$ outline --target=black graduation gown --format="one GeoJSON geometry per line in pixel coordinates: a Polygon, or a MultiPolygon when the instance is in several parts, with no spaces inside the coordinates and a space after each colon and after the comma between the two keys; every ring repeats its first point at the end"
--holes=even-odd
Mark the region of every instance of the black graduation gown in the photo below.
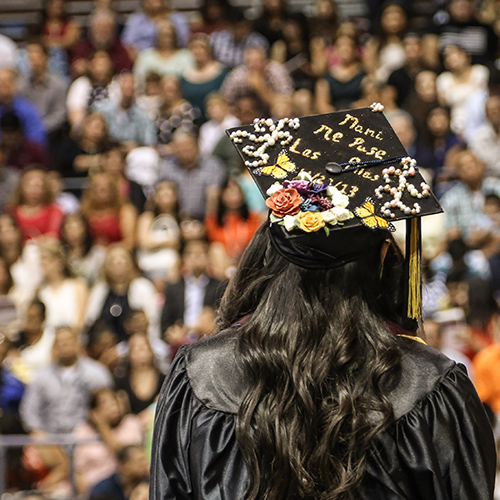
{"type": "MultiPolygon", "coordinates": [[[[495,443],[489,421],[465,369],[437,351],[412,339],[399,337],[403,353],[401,382],[389,397],[394,406],[395,420],[386,431],[379,436],[371,451],[363,484],[357,498],[363,500],[493,500],[496,463],[495,443]]],[[[235,351],[235,331],[227,330],[180,350],[160,394],[155,422],[150,500],[236,500],[242,497],[247,479],[246,469],[237,445],[235,429],[236,416],[246,383],[236,364],[235,351]]]]}

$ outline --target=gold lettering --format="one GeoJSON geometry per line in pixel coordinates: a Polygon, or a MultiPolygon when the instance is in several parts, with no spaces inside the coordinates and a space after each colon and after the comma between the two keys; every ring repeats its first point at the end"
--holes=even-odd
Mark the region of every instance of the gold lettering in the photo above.
{"type": "Polygon", "coordinates": [[[347,194],[346,191],[349,186],[350,185],[343,183],[339,182],[334,186],[339,190],[341,194],[347,194]],[[339,185],[343,187],[341,188],[339,188],[339,185]]]}
{"type": "Polygon", "coordinates": [[[379,140],[383,140],[382,135],[382,131],[379,131],[375,137],[375,138],[379,140]]]}
{"type": "Polygon", "coordinates": [[[367,179],[371,179],[371,175],[370,172],[364,172],[362,176],[362,177],[367,179]]]}
{"type": "Polygon", "coordinates": [[[361,162],[361,159],[358,157],[352,157],[347,161],[350,163],[357,163],[361,162]]]}
{"type": "Polygon", "coordinates": [[[351,186],[351,189],[348,195],[350,197],[354,197],[355,195],[359,190],[360,189],[356,186],[351,186]]]}
{"type": "Polygon", "coordinates": [[[290,152],[291,151],[297,154],[301,154],[300,152],[296,150],[296,147],[298,147],[301,141],[301,140],[299,137],[290,148],[290,152]]]}
{"type": "Polygon", "coordinates": [[[343,121],[339,123],[339,125],[343,125],[347,124],[351,119],[353,122],[353,124],[349,127],[352,128],[353,128],[358,124],[359,120],[359,119],[347,113],[344,120],[343,121]]]}
{"type": "Polygon", "coordinates": [[[332,137],[332,141],[338,143],[343,136],[343,133],[339,132],[336,132],[332,137]]]}
{"type": "Polygon", "coordinates": [[[364,135],[367,135],[373,138],[375,138],[375,131],[369,128],[367,128],[364,133],[364,135]]]}
{"type": "Polygon", "coordinates": [[[308,157],[309,158],[312,152],[313,151],[309,149],[305,149],[302,153],[302,154],[304,157],[308,157]]]}
{"type": "Polygon", "coordinates": [[[313,152],[312,156],[311,157],[312,160],[318,159],[321,154],[320,152],[313,152]]]}
{"type": "Polygon", "coordinates": [[[387,154],[386,151],[382,150],[380,150],[375,154],[375,158],[379,159],[383,159],[383,157],[387,154]]]}
{"type": "Polygon", "coordinates": [[[364,130],[362,126],[360,125],[358,125],[354,127],[355,131],[359,133],[363,133],[364,130]]]}
{"type": "Polygon", "coordinates": [[[354,147],[359,146],[359,145],[364,143],[365,142],[363,138],[361,138],[357,137],[352,143],[347,146],[350,147],[354,147]]]}

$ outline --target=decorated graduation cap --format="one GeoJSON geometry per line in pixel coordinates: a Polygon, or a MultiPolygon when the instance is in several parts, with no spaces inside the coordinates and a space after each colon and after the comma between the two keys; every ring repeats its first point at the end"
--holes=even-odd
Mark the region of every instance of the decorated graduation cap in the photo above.
{"type": "Polygon", "coordinates": [[[263,195],[270,210],[269,220],[271,239],[278,252],[298,266],[310,269],[334,268],[355,260],[387,238],[387,231],[395,231],[393,221],[407,220],[406,262],[408,277],[407,317],[417,320],[421,315],[420,217],[441,212],[441,208],[419,171],[415,160],[410,157],[382,112],[383,105],[375,103],[371,107],[290,119],[256,119],[253,124],[231,129],[227,132],[263,195]]]}

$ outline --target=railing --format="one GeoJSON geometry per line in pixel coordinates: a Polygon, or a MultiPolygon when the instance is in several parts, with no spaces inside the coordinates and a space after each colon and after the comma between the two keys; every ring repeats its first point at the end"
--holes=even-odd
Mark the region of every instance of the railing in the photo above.
{"type": "Polygon", "coordinates": [[[0,494],[6,493],[7,487],[7,450],[10,448],[21,448],[27,445],[48,446],[61,446],[65,451],[68,457],[70,466],[69,475],[69,479],[71,486],[72,494],[72,498],[78,498],[78,492],[76,484],[74,466],[73,462],[74,450],[77,445],[99,442],[100,438],[80,439],[76,439],[72,434],[60,434],[58,435],[49,435],[34,438],[27,435],[6,435],[0,437],[0,494]]]}

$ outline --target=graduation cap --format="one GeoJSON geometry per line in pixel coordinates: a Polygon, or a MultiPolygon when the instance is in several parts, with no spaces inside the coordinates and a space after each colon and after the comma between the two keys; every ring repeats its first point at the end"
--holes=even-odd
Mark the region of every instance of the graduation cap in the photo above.
{"type": "Polygon", "coordinates": [[[229,129],[227,133],[237,149],[270,208],[269,221],[272,241],[276,249],[286,258],[302,268],[315,269],[340,266],[355,260],[384,240],[388,231],[395,231],[393,221],[407,220],[406,262],[408,277],[408,318],[415,319],[421,318],[421,272],[420,217],[442,212],[441,207],[420,173],[415,160],[410,157],[382,112],[383,105],[374,103],[371,107],[297,118],[271,119],[256,119],[252,125],[229,129]]]}

